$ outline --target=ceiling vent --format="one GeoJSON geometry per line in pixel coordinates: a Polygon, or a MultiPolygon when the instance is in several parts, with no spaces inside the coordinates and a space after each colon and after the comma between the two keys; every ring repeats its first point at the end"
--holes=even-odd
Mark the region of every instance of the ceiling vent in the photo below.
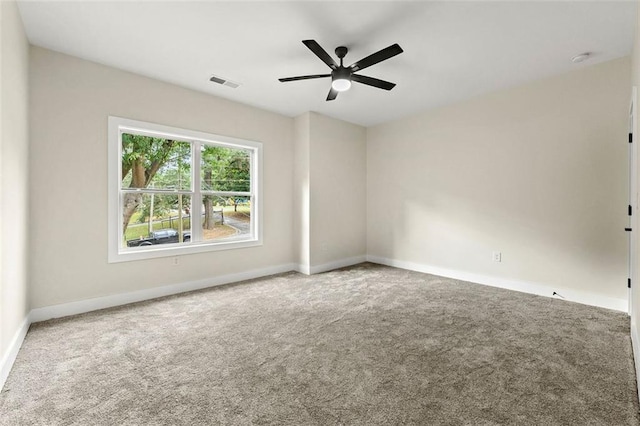
{"type": "Polygon", "coordinates": [[[234,89],[239,87],[241,85],[240,84],[223,78],[218,76],[213,75],[210,77],[210,81],[221,85],[229,87],[234,89]]]}
{"type": "Polygon", "coordinates": [[[572,62],[575,63],[579,63],[583,62],[591,58],[592,53],[588,52],[587,52],[576,55],[572,58],[572,62]]]}

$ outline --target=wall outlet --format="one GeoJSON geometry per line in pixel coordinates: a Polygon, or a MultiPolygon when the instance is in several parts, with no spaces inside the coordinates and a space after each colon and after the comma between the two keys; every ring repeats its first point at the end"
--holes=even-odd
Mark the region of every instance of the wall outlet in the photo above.
{"type": "Polygon", "coordinates": [[[179,257],[174,257],[173,260],[173,264],[174,266],[179,265],[179,257]]]}
{"type": "Polygon", "coordinates": [[[493,261],[497,262],[501,262],[501,252],[494,251],[493,254],[493,261]]]}

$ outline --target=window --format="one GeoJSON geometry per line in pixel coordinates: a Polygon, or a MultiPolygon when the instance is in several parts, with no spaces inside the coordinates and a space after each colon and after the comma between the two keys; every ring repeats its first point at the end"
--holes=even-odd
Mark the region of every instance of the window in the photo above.
{"type": "Polygon", "coordinates": [[[260,178],[262,151],[259,143],[109,116],[109,262],[117,262],[261,245],[261,203],[260,178]]]}

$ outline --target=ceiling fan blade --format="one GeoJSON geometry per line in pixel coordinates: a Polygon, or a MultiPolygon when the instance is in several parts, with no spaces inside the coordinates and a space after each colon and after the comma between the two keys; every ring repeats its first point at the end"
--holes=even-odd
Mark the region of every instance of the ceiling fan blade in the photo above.
{"type": "Polygon", "coordinates": [[[331,77],[331,74],[320,74],[318,75],[311,75],[292,77],[284,78],[280,78],[279,81],[281,82],[285,82],[301,80],[312,79],[320,78],[331,77]]]}
{"type": "Polygon", "coordinates": [[[397,43],[370,55],[354,63],[350,67],[354,72],[358,71],[395,56],[403,52],[403,50],[397,43]]]}
{"type": "Polygon", "coordinates": [[[360,83],[382,89],[387,90],[391,90],[397,84],[386,81],[362,75],[352,74],[352,80],[360,83]]]}
{"type": "Polygon", "coordinates": [[[336,99],[337,95],[338,95],[338,91],[334,90],[336,89],[331,88],[328,94],[326,101],[330,101],[336,99]]]}
{"type": "Polygon", "coordinates": [[[336,69],[337,65],[333,58],[314,40],[303,40],[302,42],[318,57],[326,64],[332,69],[336,69]]]}

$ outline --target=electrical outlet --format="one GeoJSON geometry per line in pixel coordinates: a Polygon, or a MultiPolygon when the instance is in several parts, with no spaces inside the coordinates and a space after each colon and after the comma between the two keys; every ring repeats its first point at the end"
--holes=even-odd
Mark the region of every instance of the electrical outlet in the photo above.
{"type": "Polygon", "coordinates": [[[173,264],[174,266],[179,265],[179,257],[174,257],[173,260],[173,264]]]}
{"type": "Polygon", "coordinates": [[[496,262],[501,262],[501,252],[494,251],[493,254],[493,261],[496,262]]]}

